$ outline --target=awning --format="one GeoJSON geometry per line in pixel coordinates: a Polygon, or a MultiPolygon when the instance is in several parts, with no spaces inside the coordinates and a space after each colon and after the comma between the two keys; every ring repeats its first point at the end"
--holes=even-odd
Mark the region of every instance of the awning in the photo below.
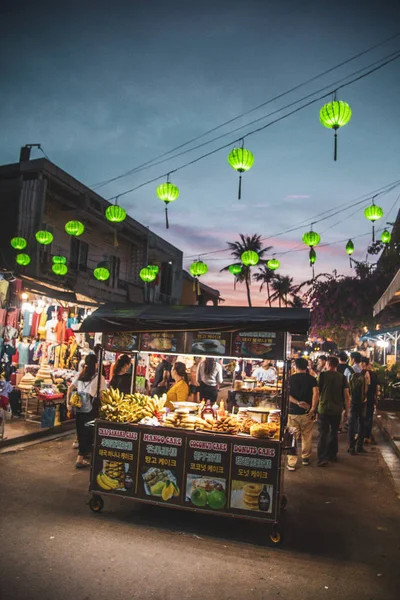
{"type": "Polygon", "coordinates": [[[83,296],[79,296],[73,291],[51,284],[40,282],[30,277],[24,276],[23,275],[19,277],[22,279],[25,290],[35,293],[60,302],[68,302],[79,306],[98,307],[100,304],[93,299],[83,296]]]}
{"type": "Polygon", "coordinates": [[[175,331],[213,331],[217,332],[228,331],[254,331],[258,332],[267,331],[281,331],[304,334],[308,332],[310,321],[310,309],[284,308],[278,308],[215,306],[177,306],[130,304],[115,303],[104,305],[87,317],[81,326],[80,331],[85,332],[100,332],[109,333],[121,331],[128,331],[137,333],[152,331],[162,332],[175,331]]]}
{"type": "Polygon", "coordinates": [[[373,311],[373,315],[375,316],[385,309],[387,306],[395,303],[400,301],[400,269],[399,269],[390,284],[381,297],[374,306],[373,311]]]}
{"type": "Polygon", "coordinates": [[[393,337],[398,333],[400,333],[400,325],[398,326],[384,329],[374,330],[369,331],[359,338],[361,341],[376,340],[381,340],[384,336],[393,337]]]}

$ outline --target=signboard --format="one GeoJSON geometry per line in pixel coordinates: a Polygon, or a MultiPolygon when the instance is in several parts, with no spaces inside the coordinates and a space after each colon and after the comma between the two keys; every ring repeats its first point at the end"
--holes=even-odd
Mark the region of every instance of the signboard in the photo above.
{"type": "Polygon", "coordinates": [[[166,332],[162,333],[150,332],[141,335],[141,339],[140,350],[148,352],[161,353],[176,353],[180,354],[184,353],[184,346],[185,332],[166,332]]]}
{"type": "Polygon", "coordinates": [[[128,497],[134,497],[134,487],[137,476],[139,437],[139,432],[134,430],[128,425],[102,422],[96,425],[96,430],[93,462],[91,472],[91,491],[106,492],[128,497]]]}
{"type": "Polygon", "coordinates": [[[273,442],[263,441],[246,438],[236,438],[231,444],[231,471],[229,499],[229,512],[269,519],[274,518],[277,512],[276,501],[276,487],[278,479],[279,457],[279,445],[273,442]]]}
{"type": "Polygon", "coordinates": [[[187,334],[186,343],[186,353],[196,355],[222,356],[230,354],[230,333],[212,332],[214,333],[206,332],[191,332],[187,334]]]}
{"type": "Polygon", "coordinates": [[[209,510],[226,512],[229,486],[230,458],[230,446],[228,437],[192,434],[188,437],[186,447],[186,465],[185,474],[186,480],[184,501],[187,506],[209,510]]]}
{"type": "Polygon", "coordinates": [[[284,332],[242,332],[233,337],[233,355],[236,356],[260,359],[270,359],[279,360],[284,358],[284,332]]]}
{"type": "Polygon", "coordinates": [[[174,431],[163,429],[159,431],[154,427],[141,429],[138,476],[136,483],[135,495],[139,498],[170,504],[182,504],[184,479],[183,475],[185,455],[185,435],[181,430],[174,431]]]}
{"type": "Polygon", "coordinates": [[[104,344],[106,350],[114,352],[130,352],[138,350],[138,336],[128,332],[120,332],[122,333],[108,334],[105,335],[105,340],[104,344]]]}

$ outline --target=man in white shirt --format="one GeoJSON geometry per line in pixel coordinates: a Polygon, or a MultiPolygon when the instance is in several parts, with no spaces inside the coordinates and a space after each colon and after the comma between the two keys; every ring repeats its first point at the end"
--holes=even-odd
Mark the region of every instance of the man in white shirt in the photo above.
{"type": "Polygon", "coordinates": [[[263,361],[262,365],[254,369],[252,376],[256,378],[258,382],[272,384],[276,383],[277,379],[277,374],[276,370],[273,366],[269,361],[263,361]]]}

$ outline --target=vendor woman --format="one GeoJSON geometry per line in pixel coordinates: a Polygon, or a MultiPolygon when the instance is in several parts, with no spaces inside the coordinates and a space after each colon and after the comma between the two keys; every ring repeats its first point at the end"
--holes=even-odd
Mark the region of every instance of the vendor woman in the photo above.
{"type": "Polygon", "coordinates": [[[119,356],[115,364],[113,377],[110,382],[110,387],[116,389],[120,390],[123,394],[129,394],[131,391],[131,382],[132,376],[128,372],[131,366],[131,360],[130,356],[124,354],[119,356]]]}
{"type": "Polygon", "coordinates": [[[188,400],[189,392],[188,377],[186,371],[186,365],[181,362],[176,362],[172,368],[171,375],[175,382],[175,384],[171,387],[167,393],[167,398],[166,407],[173,408],[173,402],[185,402],[188,400]]]}

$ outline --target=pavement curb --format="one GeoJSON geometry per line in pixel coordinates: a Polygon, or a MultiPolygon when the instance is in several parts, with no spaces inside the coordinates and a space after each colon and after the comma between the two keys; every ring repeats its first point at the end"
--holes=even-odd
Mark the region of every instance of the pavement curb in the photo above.
{"type": "Polygon", "coordinates": [[[46,429],[35,431],[31,433],[25,435],[4,440],[0,441],[0,452],[4,449],[12,447],[18,445],[25,444],[36,440],[41,441],[45,441],[49,438],[55,438],[53,437],[65,433],[69,433],[75,429],[75,420],[71,420],[63,423],[57,426],[50,429],[46,429]]]}

